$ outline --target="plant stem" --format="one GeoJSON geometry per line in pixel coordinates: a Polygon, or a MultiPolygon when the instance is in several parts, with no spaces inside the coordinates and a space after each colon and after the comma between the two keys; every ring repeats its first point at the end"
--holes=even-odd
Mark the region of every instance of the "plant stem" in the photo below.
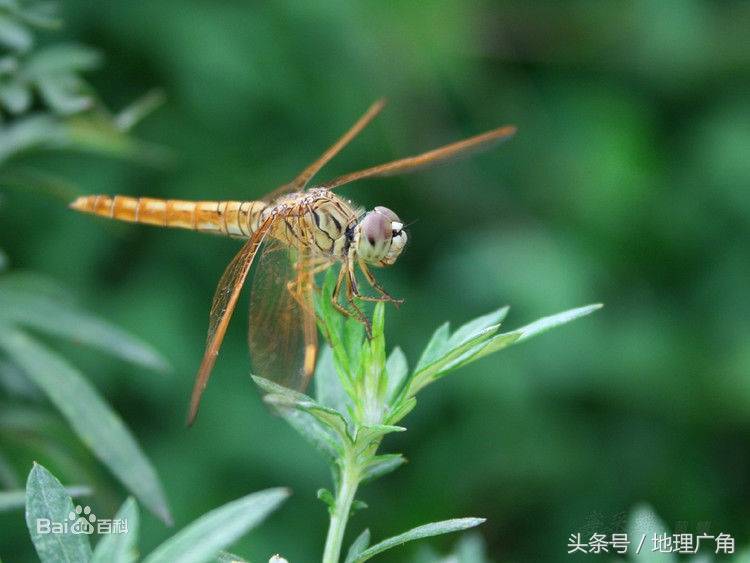
{"type": "Polygon", "coordinates": [[[332,510],[322,563],[339,563],[340,555],[344,536],[351,509],[360,480],[360,471],[352,455],[347,455],[342,460],[340,485],[337,491],[334,508],[332,510]]]}

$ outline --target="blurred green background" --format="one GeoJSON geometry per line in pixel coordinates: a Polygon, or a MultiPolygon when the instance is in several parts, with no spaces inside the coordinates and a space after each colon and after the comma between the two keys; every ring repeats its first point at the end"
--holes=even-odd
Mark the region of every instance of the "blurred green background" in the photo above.
{"type": "MultiPolygon", "coordinates": [[[[517,138],[491,152],[410,176],[363,181],[343,191],[362,205],[387,205],[409,223],[409,246],[394,268],[380,274],[381,283],[407,303],[388,312],[388,343],[402,346],[413,365],[434,328],[447,319],[457,324],[504,304],[512,305],[507,328],[571,307],[601,300],[607,306],[594,316],[479,363],[428,389],[406,423],[410,431],[386,441],[386,451],[403,451],[411,461],[405,468],[361,490],[370,507],[352,518],[351,537],[367,525],[378,539],[431,520],[467,515],[488,517],[481,531],[496,561],[565,561],[568,534],[616,531],[635,502],[649,501],[670,527],[694,530],[699,523],[733,534],[742,548],[750,537],[750,346],[750,254],[750,3],[683,0],[616,2],[278,2],[262,6],[240,1],[68,2],[61,7],[66,27],[48,37],[92,45],[104,52],[106,64],[86,77],[110,107],[121,107],[153,86],[164,89],[167,103],[138,127],[137,137],[173,150],[174,158],[159,165],[74,153],[35,152],[24,163],[57,172],[84,192],[193,199],[254,199],[297,174],[381,95],[390,101],[382,117],[325,169],[321,179],[427,149],[510,122],[519,126],[517,138]]],[[[45,273],[75,290],[89,309],[154,344],[175,366],[167,376],[134,369],[86,349],[67,351],[130,425],[163,479],[178,528],[212,508],[256,489],[285,484],[295,491],[291,501],[233,549],[257,561],[279,551],[293,561],[315,561],[321,552],[328,518],[314,491],[330,484],[325,463],[281,419],[268,414],[249,378],[244,306],[236,313],[196,425],[188,431],[183,425],[191,384],[203,350],[208,308],[215,284],[239,242],[192,233],[113,223],[69,212],[64,199],[31,189],[2,191],[0,242],[13,268],[45,273]]],[[[86,480],[100,491],[93,503],[96,513],[111,514],[126,494],[94,458],[84,450],[85,480],[50,462],[63,482],[86,480]]],[[[0,517],[0,554],[8,561],[31,560],[34,551],[19,513],[0,517]]],[[[172,532],[146,514],[140,549],[146,553],[172,532]]],[[[415,552],[407,546],[381,560],[405,561],[415,552]]],[[[431,542],[446,549],[457,538],[445,536],[431,542]]]]}

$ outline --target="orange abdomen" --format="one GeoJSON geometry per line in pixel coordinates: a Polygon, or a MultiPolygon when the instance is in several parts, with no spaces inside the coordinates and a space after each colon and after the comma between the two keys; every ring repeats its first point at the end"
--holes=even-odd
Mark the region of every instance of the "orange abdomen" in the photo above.
{"type": "Polygon", "coordinates": [[[141,223],[165,227],[186,229],[238,237],[249,237],[258,226],[261,213],[266,206],[265,202],[255,201],[200,201],[168,200],[149,198],[137,198],[126,196],[93,195],[79,197],[69,206],[73,209],[121,221],[141,223]]]}

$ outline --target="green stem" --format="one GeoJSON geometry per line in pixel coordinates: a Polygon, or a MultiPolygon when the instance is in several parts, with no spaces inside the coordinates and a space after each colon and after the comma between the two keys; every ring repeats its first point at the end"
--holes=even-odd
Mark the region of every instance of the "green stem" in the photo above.
{"type": "Polygon", "coordinates": [[[349,454],[342,461],[340,486],[337,491],[334,508],[331,512],[330,521],[323,558],[323,563],[339,563],[342,545],[347,524],[351,509],[360,480],[360,469],[349,454]]]}

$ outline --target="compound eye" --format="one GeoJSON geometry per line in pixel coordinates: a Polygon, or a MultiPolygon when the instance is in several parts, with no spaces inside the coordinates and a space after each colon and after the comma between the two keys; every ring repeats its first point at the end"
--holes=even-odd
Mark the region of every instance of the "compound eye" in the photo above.
{"type": "Polygon", "coordinates": [[[366,214],[368,215],[362,220],[362,234],[369,244],[373,247],[386,240],[392,236],[392,225],[390,220],[384,215],[378,212],[366,214]]]}
{"type": "Polygon", "coordinates": [[[375,212],[387,218],[389,222],[394,223],[401,223],[399,218],[393,211],[386,207],[380,206],[374,208],[375,212]]]}

